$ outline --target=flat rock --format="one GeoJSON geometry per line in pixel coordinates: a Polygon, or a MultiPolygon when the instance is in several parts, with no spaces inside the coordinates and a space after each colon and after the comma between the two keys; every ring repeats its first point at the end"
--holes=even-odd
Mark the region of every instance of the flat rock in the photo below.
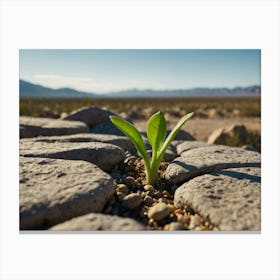
{"type": "Polygon", "coordinates": [[[20,116],[20,138],[27,138],[41,136],[66,135],[80,133],[85,133],[89,132],[89,127],[84,123],[76,121],[77,122],[66,121],[58,119],[42,118],[29,117],[25,116],[20,116]]]}
{"type": "Polygon", "coordinates": [[[58,159],[20,157],[20,166],[19,170],[20,174],[19,199],[20,209],[20,229],[43,229],[48,227],[65,221],[74,217],[92,212],[101,212],[108,198],[114,193],[114,185],[111,177],[96,166],[90,163],[83,161],[74,161],[58,159]]]}
{"type": "Polygon", "coordinates": [[[130,218],[125,218],[116,216],[93,213],[74,218],[70,220],[50,228],[50,230],[61,231],[98,231],[102,230],[107,231],[135,231],[146,230],[145,226],[134,220],[130,218]]]}
{"type": "Polygon", "coordinates": [[[240,230],[254,230],[259,231],[261,228],[261,169],[254,167],[247,167],[245,168],[235,168],[222,170],[208,174],[203,175],[192,179],[177,189],[174,196],[174,203],[177,207],[184,208],[192,208],[205,219],[209,219],[211,223],[215,224],[222,230],[229,230],[233,231],[240,230]]]}
{"type": "Polygon", "coordinates": [[[78,134],[62,136],[40,137],[34,138],[33,141],[38,142],[46,142],[50,143],[59,142],[75,142],[73,143],[82,142],[99,142],[112,144],[117,146],[121,148],[126,151],[128,151],[133,154],[136,153],[136,150],[130,139],[128,137],[120,136],[105,134],[99,134],[85,133],[83,134],[78,134]]]}
{"type": "Polygon", "coordinates": [[[205,143],[207,142],[195,141],[184,141],[176,146],[177,150],[177,154],[179,155],[183,153],[184,152],[194,149],[198,148],[211,146],[212,145],[205,143]]]}
{"type": "Polygon", "coordinates": [[[164,174],[164,178],[171,184],[179,184],[185,182],[193,177],[198,176],[203,174],[221,170],[227,168],[250,167],[260,167],[261,163],[261,158],[259,153],[252,151],[248,151],[244,149],[240,148],[236,148],[219,145],[211,145],[213,146],[208,146],[189,150],[181,154],[181,156],[176,158],[167,168],[164,174]]]}
{"type": "Polygon", "coordinates": [[[94,106],[91,106],[87,107],[81,108],[72,112],[68,115],[63,118],[65,120],[78,121],[86,123],[88,126],[92,127],[101,123],[103,123],[109,121],[109,116],[111,115],[115,115],[114,113],[108,110],[99,108],[94,106]]]}
{"type": "Polygon", "coordinates": [[[95,164],[99,167],[105,171],[109,171],[113,169],[120,161],[124,160],[125,156],[124,151],[117,146],[111,144],[96,142],[81,143],[65,142],[55,142],[51,143],[40,141],[33,141],[33,139],[24,139],[20,141],[20,155],[27,157],[35,157],[54,158],[58,159],[79,160],[84,160],[95,164]]]}

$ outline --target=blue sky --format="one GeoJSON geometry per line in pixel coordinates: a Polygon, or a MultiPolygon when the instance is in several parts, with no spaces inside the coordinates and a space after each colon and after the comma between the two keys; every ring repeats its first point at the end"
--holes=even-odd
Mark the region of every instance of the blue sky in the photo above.
{"type": "Polygon", "coordinates": [[[20,78],[30,82],[54,88],[67,87],[90,92],[101,93],[134,88],[143,89],[173,89],[201,87],[228,87],[260,85],[260,50],[204,50],[199,50],[20,50],[20,78]]]}

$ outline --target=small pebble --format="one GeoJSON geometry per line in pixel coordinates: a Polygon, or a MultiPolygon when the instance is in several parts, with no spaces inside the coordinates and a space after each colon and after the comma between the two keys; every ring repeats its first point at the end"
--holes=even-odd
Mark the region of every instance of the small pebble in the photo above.
{"type": "Polygon", "coordinates": [[[148,225],[153,226],[157,226],[157,224],[153,219],[149,219],[148,224],[148,225]]]}
{"type": "Polygon", "coordinates": [[[150,191],[152,193],[156,192],[155,191],[154,187],[151,185],[145,185],[144,188],[145,191],[150,191]]]}
{"type": "Polygon", "coordinates": [[[168,203],[168,199],[166,198],[162,198],[162,197],[158,199],[158,202],[168,203]]]}
{"type": "Polygon", "coordinates": [[[129,191],[128,187],[124,184],[118,184],[116,190],[118,192],[125,193],[123,194],[128,194],[129,192],[129,191]]]}
{"type": "Polygon", "coordinates": [[[162,195],[159,191],[155,191],[153,195],[155,198],[161,198],[162,196],[162,195]]]}
{"type": "Polygon", "coordinates": [[[175,214],[179,214],[183,215],[184,213],[185,212],[181,209],[176,209],[175,212],[175,214]]]}
{"type": "Polygon", "coordinates": [[[173,204],[169,204],[166,206],[168,206],[171,213],[175,213],[173,212],[177,209],[176,208],[173,204]]]}
{"type": "Polygon", "coordinates": [[[139,214],[141,218],[145,217],[146,216],[148,211],[148,207],[146,205],[144,206],[140,209],[140,210],[139,214]]]}
{"type": "Polygon", "coordinates": [[[128,165],[133,164],[134,164],[137,159],[138,158],[134,156],[130,156],[126,158],[124,162],[125,163],[130,164],[128,165]]]}
{"type": "Polygon", "coordinates": [[[165,203],[159,203],[149,208],[148,215],[148,216],[151,220],[151,218],[156,221],[162,220],[170,214],[170,211],[168,207],[165,203]]]}
{"type": "Polygon", "coordinates": [[[183,230],[184,228],[184,227],[181,223],[175,222],[171,222],[171,223],[164,226],[164,230],[174,231],[183,230]]]}
{"type": "Polygon", "coordinates": [[[168,191],[164,190],[162,193],[163,197],[166,198],[170,198],[170,193],[169,195],[168,191]]]}
{"type": "Polygon", "coordinates": [[[198,226],[200,226],[202,221],[201,217],[197,214],[196,214],[192,216],[191,217],[189,227],[190,229],[194,229],[198,226]]]}
{"type": "Polygon", "coordinates": [[[123,206],[124,206],[129,209],[133,209],[139,206],[143,201],[143,199],[140,194],[136,193],[132,193],[127,195],[123,198],[123,206]]]}
{"type": "Polygon", "coordinates": [[[127,176],[124,180],[127,185],[131,185],[132,186],[136,185],[136,183],[135,179],[131,176],[127,176]]]}
{"type": "Polygon", "coordinates": [[[153,198],[150,196],[146,195],[144,198],[144,203],[148,205],[151,205],[153,202],[153,198]]]}

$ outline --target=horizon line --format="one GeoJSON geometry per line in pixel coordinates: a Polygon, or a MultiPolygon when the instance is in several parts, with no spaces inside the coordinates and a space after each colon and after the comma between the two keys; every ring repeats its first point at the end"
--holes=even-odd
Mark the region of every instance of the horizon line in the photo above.
{"type": "Polygon", "coordinates": [[[67,86],[55,88],[50,86],[46,86],[41,84],[31,82],[20,78],[19,81],[27,82],[27,83],[51,89],[51,90],[55,90],[68,89],[73,90],[84,93],[101,95],[106,94],[112,94],[125,91],[129,91],[133,90],[138,91],[169,91],[184,90],[205,89],[227,89],[232,90],[236,88],[242,88],[257,87],[261,87],[261,85],[259,84],[253,84],[246,86],[241,86],[239,85],[231,87],[223,86],[212,87],[206,86],[201,86],[185,88],[167,88],[163,89],[143,88],[144,89],[134,87],[123,89],[109,91],[103,92],[94,92],[86,91],[71,87],[67,87],[67,86]]]}

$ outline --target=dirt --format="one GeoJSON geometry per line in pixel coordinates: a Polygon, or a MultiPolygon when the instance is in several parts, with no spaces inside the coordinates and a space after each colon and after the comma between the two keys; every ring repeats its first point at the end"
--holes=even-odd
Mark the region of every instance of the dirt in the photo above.
{"type": "Polygon", "coordinates": [[[128,154],[125,161],[117,166],[111,175],[114,179],[115,185],[115,193],[109,200],[102,212],[106,214],[116,215],[124,217],[129,217],[134,219],[147,226],[148,230],[191,230],[200,231],[219,230],[218,226],[211,224],[210,221],[204,219],[192,209],[183,209],[177,208],[174,204],[174,193],[178,186],[174,185],[171,186],[166,183],[163,178],[163,174],[169,163],[170,162],[162,162],[159,169],[157,182],[154,186],[148,185],[146,183],[143,160],[137,157],[128,154]],[[149,211],[154,207],[160,205],[166,207],[169,213],[163,219],[155,220],[149,216],[149,211]],[[126,198],[132,197],[132,194],[140,200],[135,207],[131,206],[128,208],[125,203],[126,198]],[[124,194],[121,194],[122,190],[126,190],[124,194]]]}

